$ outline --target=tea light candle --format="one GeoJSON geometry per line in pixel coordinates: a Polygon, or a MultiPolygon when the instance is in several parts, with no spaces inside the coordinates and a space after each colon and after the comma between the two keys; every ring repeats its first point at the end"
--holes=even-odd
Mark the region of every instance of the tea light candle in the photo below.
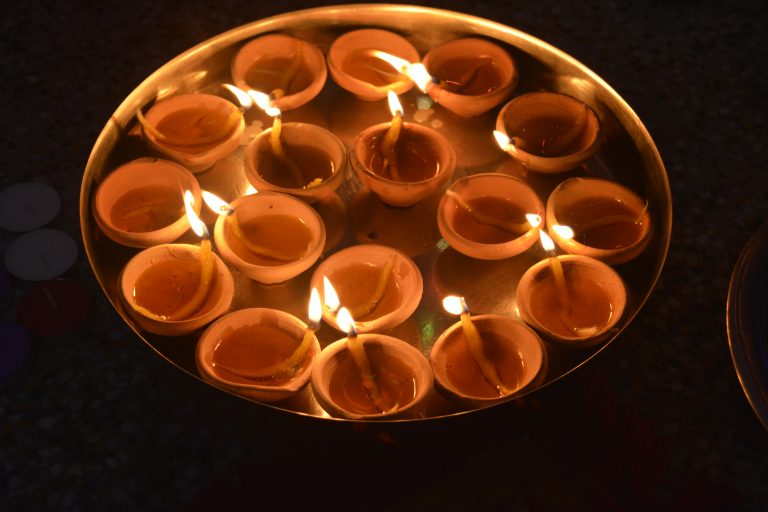
{"type": "Polygon", "coordinates": [[[43,227],[55,218],[60,211],[61,201],[57,192],[50,186],[44,183],[36,182],[23,182],[8,186],[0,192],[0,229],[15,232],[24,232],[43,227]]]}
{"type": "Polygon", "coordinates": [[[442,303],[445,310],[452,314],[460,316],[463,333],[470,351],[487,381],[498,391],[499,395],[503,395],[508,394],[512,391],[503,383],[493,362],[485,354],[483,348],[483,342],[477,329],[471,319],[468,307],[463,297],[453,296],[448,296],[444,298],[442,303]]]}
{"type": "Polygon", "coordinates": [[[42,228],[25,233],[11,242],[5,253],[5,265],[9,273],[26,281],[44,281],[58,277],[70,269],[77,259],[78,253],[78,247],[74,239],[68,234],[60,230],[46,228],[42,228]]]}
{"type": "Polygon", "coordinates": [[[347,334],[346,343],[361,376],[362,384],[372,403],[383,413],[390,413],[395,411],[399,404],[386,404],[379,393],[379,389],[363,346],[358,339],[354,324],[354,320],[349,312],[346,308],[342,307],[339,311],[337,316],[337,320],[341,329],[347,334]]]}

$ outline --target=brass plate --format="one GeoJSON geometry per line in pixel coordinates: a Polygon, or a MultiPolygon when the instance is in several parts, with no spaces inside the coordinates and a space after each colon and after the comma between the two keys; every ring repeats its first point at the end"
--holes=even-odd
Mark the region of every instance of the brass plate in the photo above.
{"type": "Polygon", "coordinates": [[[768,309],[768,220],[755,233],[744,247],[734,268],[729,289],[726,314],[728,337],[732,359],[740,382],[746,396],[759,420],[768,430],[768,319],[765,314],[768,309]]]}
{"type": "MultiPolygon", "coordinates": [[[[649,246],[639,258],[616,267],[628,286],[628,308],[615,334],[599,347],[582,350],[565,350],[547,342],[549,368],[528,392],[534,392],[574,371],[612,343],[637,314],[654,287],[665,260],[671,232],[671,195],[664,166],[652,139],[635,113],[610,86],[572,57],[529,35],[492,21],[449,11],[405,5],[349,5],[296,11],[247,24],[199,44],[161,67],[136,88],[115,111],[97,140],[86,167],[81,188],[81,226],[87,255],[106,296],[136,334],[162,357],[195,378],[201,378],[194,364],[196,335],[172,339],[144,332],[131,320],[120,301],[117,283],[120,270],[136,250],[115,244],[99,231],[91,211],[95,192],[102,179],[123,162],[153,154],[136,133],[135,112],[164,97],[183,92],[203,91],[220,93],[219,84],[231,81],[228,65],[238,48],[251,38],[269,32],[283,32],[311,41],[325,53],[334,38],[354,28],[375,27],[396,31],[411,41],[423,57],[428,49],[444,41],[466,36],[483,36],[504,45],[516,59],[521,79],[515,94],[541,89],[565,92],[590,104],[599,113],[606,138],[604,146],[584,169],[548,177],[527,172],[498,149],[491,136],[498,108],[480,117],[466,120],[435,106],[425,123],[438,127],[455,145],[459,162],[454,179],[471,173],[500,171],[525,178],[544,199],[561,180],[577,175],[605,177],[620,182],[648,200],[654,228],[649,246]]],[[[425,284],[423,302],[409,320],[391,333],[419,347],[426,356],[437,336],[457,319],[442,312],[438,300],[449,292],[464,294],[473,314],[494,313],[518,316],[513,297],[521,273],[544,256],[538,246],[517,257],[492,263],[466,258],[441,242],[434,215],[437,200],[429,200],[409,209],[385,208],[362,189],[352,173],[339,191],[340,201],[323,212],[330,224],[329,229],[341,238],[334,250],[362,242],[391,244],[412,256],[421,269],[425,284]]],[[[330,78],[321,94],[307,106],[286,113],[284,121],[305,121],[330,127],[348,146],[355,134],[369,125],[390,120],[386,102],[365,103],[339,88],[330,78]]],[[[304,318],[311,270],[283,284],[267,286],[249,281],[235,272],[236,290],[233,308],[252,306],[274,307],[304,318]]],[[[242,149],[210,171],[197,175],[202,186],[229,198],[243,182],[241,155],[242,149]]],[[[301,415],[327,417],[308,389],[295,399],[269,406],[301,415]]],[[[471,412],[454,406],[435,393],[417,416],[398,421],[440,417],[471,412]]],[[[412,121],[422,94],[415,89],[402,97],[407,121],[412,121]]],[[[343,335],[326,325],[317,333],[323,347],[343,335]]],[[[248,121],[266,120],[250,111],[248,121]]]]}

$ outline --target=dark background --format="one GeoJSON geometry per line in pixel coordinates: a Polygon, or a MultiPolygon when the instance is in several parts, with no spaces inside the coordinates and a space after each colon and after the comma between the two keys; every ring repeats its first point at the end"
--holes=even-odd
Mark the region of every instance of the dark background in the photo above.
{"type": "MultiPolygon", "coordinates": [[[[764,2],[640,2],[538,0],[514,1],[421,2],[492,19],[527,32],[574,56],[610,84],[635,110],[653,137],[665,163],[673,195],[674,215],[670,253],[654,294],[621,339],[575,375],[520,403],[454,419],[388,427],[347,425],[300,418],[253,405],[205,386],[160,359],[123,324],[96,284],[84,255],[66,277],[84,285],[95,301],[87,322],[66,335],[32,337],[32,353],[22,368],[0,382],[0,510],[244,510],[276,505],[288,510],[325,503],[345,509],[440,510],[764,510],[768,503],[768,437],[741,390],[729,352],[724,316],[729,278],[742,247],[768,216],[768,182],[766,164],[766,10],[764,2]]],[[[323,4],[305,1],[69,1],[4,2],[0,33],[1,85],[0,189],[18,181],[40,180],[57,188],[63,200],[62,212],[52,225],[80,239],[78,213],[79,187],[90,150],[111,113],[145,77],[177,54],[228,29],[275,14],[323,4]]],[[[34,284],[13,280],[0,309],[4,318],[13,320],[17,303],[34,284]]],[[[4,251],[16,235],[2,231],[0,248],[4,251]]]]}

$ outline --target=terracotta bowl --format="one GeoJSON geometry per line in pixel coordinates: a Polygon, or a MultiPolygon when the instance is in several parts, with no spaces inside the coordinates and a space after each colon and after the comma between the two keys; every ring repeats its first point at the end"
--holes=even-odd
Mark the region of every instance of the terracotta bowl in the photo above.
{"type": "MultiPolygon", "coordinates": [[[[239,329],[254,325],[265,326],[279,330],[296,340],[296,348],[301,342],[307,327],[305,323],[294,316],[279,310],[264,308],[247,308],[230,313],[222,317],[208,327],[200,337],[196,349],[196,365],[203,378],[217,386],[242,396],[263,402],[272,402],[286,399],[300,392],[309,383],[313,365],[320,351],[320,344],[314,335],[312,345],[298,371],[292,378],[278,381],[251,379],[215,370],[215,355],[219,345],[226,336],[239,329]]],[[[263,350],[267,353],[276,349],[268,347],[271,339],[267,338],[253,344],[253,350],[263,350]]]]}
{"type": "Polygon", "coordinates": [[[525,272],[518,283],[515,297],[520,314],[524,321],[562,346],[577,348],[588,347],[599,343],[617,331],[616,325],[623,315],[627,300],[627,292],[623,280],[615,270],[596,259],[575,255],[556,256],[561,263],[568,286],[569,298],[574,314],[570,317],[561,312],[561,304],[558,300],[549,257],[537,263],[525,272]]]}
{"type": "Polygon", "coordinates": [[[552,92],[532,92],[514,98],[503,107],[497,116],[496,129],[510,137],[513,141],[506,150],[508,154],[519,161],[530,170],[542,173],[556,173],[574,169],[594,155],[601,145],[601,130],[600,121],[593,109],[583,102],[568,95],[552,92]]]}
{"type": "MultiPolygon", "coordinates": [[[[449,399],[473,407],[482,407],[505,400],[526,390],[546,367],[547,359],[546,349],[540,337],[526,325],[509,317],[498,315],[480,315],[472,317],[472,321],[479,331],[481,338],[494,336],[494,362],[502,380],[511,390],[503,396],[495,396],[483,393],[486,382],[463,337],[461,322],[457,322],[441,334],[434,344],[430,353],[430,361],[433,371],[437,389],[449,399]],[[479,378],[481,385],[476,384],[479,378]]],[[[488,392],[492,389],[488,383],[488,392]]]]}
{"type": "Polygon", "coordinates": [[[406,207],[411,206],[428,197],[449,181],[456,167],[456,154],[449,141],[441,134],[435,130],[425,126],[413,123],[404,123],[401,137],[418,137],[426,143],[426,150],[435,156],[437,163],[437,171],[432,177],[416,181],[398,181],[382,176],[371,169],[370,162],[374,152],[378,152],[378,141],[387,131],[392,123],[381,123],[363,130],[353,141],[351,152],[352,165],[359,179],[385,203],[394,206],[406,207]]]}
{"type": "MultiPolygon", "coordinates": [[[[395,279],[396,292],[391,299],[392,304],[379,303],[381,307],[387,306],[389,311],[377,317],[375,308],[370,317],[365,319],[355,318],[357,331],[363,333],[390,329],[405,321],[417,308],[423,294],[423,283],[421,273],[413,261],[402,252],[387,246],[372,244],[365,244],[346,248],[323,260],[315,270],[310,282],[310,288],[317,288],[321,296],[325,295],[324,277],[328,277],[341,300],[341,305],[353,311],[355,304],[346,304],[344,299],[350,295],[358,288],[367,286],[372,294],[376,283],[373,279],[377,279],[390,257],[396,257],[395,265],[389,280],[395,279]],[[350,273],[353,269],[360,270],[361,268],[374,274],[350,273]]],[[[328,308],[323,307],[323,319],[329,324],[341,331],[338,325],[335,313],[328,308]]]]}
{"type": "Polygon", "coordinates": [[[365,101],[376,101],[387,97],[387,91],[392,90],[399,95],[408,92],[414,84],[407,76],[399,74],[387,63],[375,57],[366,55],[369,50],[378,50],[414,63],[420,60],[418,52],[409,41],[394,32],[378,29],[361,29],[348,32],[337,38],[330,47],[327,56],[328,66],[331,76],[339,86],[365,101]]]}
{"type": "Polygon", "coordinates": [[[298,62],[298,66],[285,94],[274,99],[274,105],[282,111],[295,109],[309,102],[321,92],[327,78],[326,62],[324,56],[317,47],[307,41],[283,34],[267,34],[251,40],[238,51],[231,64],[231,73],[234,84],[244,90],[254,89],[267,94],[273,93],[271,88],[281,82],[285,88],[285,80],[275,78],[275,74],[289,69],[293,62],[298,62]],[[254,69],[261,69],[263,73],[256,75],[252,74],[254,69]],[[300,61],[293,60],[300,56],[300,61]]]}
{"type": "Polygon", "coordinates": [[[107,176],[97,189],[93,206],[96,223],[110,239],[122,245],[145,248],[155,245],[173,242],[189,230],[190,226],[184,207],[183,192],[190,189],[195,199],[194,209],[199,216],[202,204],[200,186],[192,173],[179,164],[166,160],[150,158],[141,158],[120,166],[107,176]]]}
{"type": "MultiPolygon", "coordinates": [[[[142,132],[145,139],[150,146],[163,155],[178,162],[195,174],[206,170],[213,166],[216,162],[228,156],[238,148],[246,125],[241,114],[235,125],[224,137],[206,145],[187,147],[172,145],[157,137],[142,126],[142,132]]],[[[155,104],[146,112],[145,117],[149,124],[155,127],[169,116],[180,115],[177,113],[193,109],[204,109],[219,113],[221,118],[226,120],[238,107],[224,98],[209,94],[195,93],[193,94],[181,94],[164,99],[155,104]]]]}
{"type": "MultiPolygon", "coordinates": [[[[221,214],[215,223],[214,234],[217,248],[224,260],[249,278],[267,284],[283,282],[296,276],[310,268],[317,260],[321,254],[325,243],[326,233],[324,223],[316,211],[301,200],[275,192],[262,192],[255,194],[241,197],[229,204],[236,211],[235,218],[240,226],[247,226],[249,222],[267,215],[279,215],[298,220],[306,228],[310,238],[307,248],[299,259],[287,262],[274,261],[273,265],[268,259],[259,263],[246,259],[251,253],[237,238],[231,226],[234,219],[221,214]]],[[[280,236],[279,228],[275,226],[276,234],[266,233],[271,239],[261,244],[274,249],[275,237],[280,236]]],[[[285,237],[290,236],[283,225],[285,237]]]]}
{"type": "Polygon", "coordinates": [[[572,227],[575,232],[574,238],[568,239],[553,231],[552,238],[561,249],[568,253],[592,257],[610,264],[620,264],[635,258],[647,247],[651,233],[651,220],[644,201],[635,193],[622,185],[608,180],[593,178],[570,178],[559,184],[550,195],[547,203],[546,220],[548,226],[563,224],[572,227]]]}
{"type": "Polygon", "coordinates": [[[357,337],[362,345],[370,362],[371,368],[378,383],[393,381],[384,376],[382,368],[392,368],[391,365],[384,366],[387,361],[397,361],[402,371],[398,372],[405,382],[412,382],[413,389],[408,403],[391,412],[369,412],[349,405],[352,401],[339,398],[339,389],[343,390],[346,378],[338,372],[351,372],[354,376],[358,372],[348,348],[346,338],[336,341],[322,350],[314,365],[311,378],[312,388],[319,404],[333,416],[356,420],[360,419],[371,420],[395,418],[405,416],[419,415],[418,409],[433,386],[433,375],[428,361],[418,349],[399,339],[379,334],[362,334],[357,337]]]}
{"type": "MultiPolygon", "coordinates": [[[[265,152],[271,151],[270,144],[271,128],[262,132],[246,147],[244,155],[244,167],[246,176],[251,185],[259,191],[273,191],[291,195],[310,203],[329,197],[343,182],[346,174],[348,158],[346,146],[335,134],[321,127],[315,125],[302,123],[284,123],[282,127],[281,138],[287,153],[291,157],[290,146],[305,146],[320,152],[323,158],[328,158],[333,173],[318,185],[301,188],[272,183],[264,178],[264,160],[259,156],[265,152]]],[[[316,165],[317,160],[310,160],[305,165],[311,167],[316,165]]],[[[297,164],[302,167],[301,161],[297,164]]]]}
{"type": "Polygon", "coordinates": [[[150,332],[166,336],[178,336],[188,334],[203,327],[228,311],[232,301],[234,290],[234,282],[230,271],[221,259],[214,253],[214,277],[212,285],[202,306],[198,312],[186,319],[174,321],[163,321],[148,317],[137,311],[130,305],[134,303],[133,293],[137,280],[142,273],[154,265],[168,261],[199,261],[200,246],[185,244],[162,244],[143,250],[130,259],[122,271],[120,278],[120,289],[126,311],[144,329],[150,332]]]}
{"type": "Polygon", "coordinates": [[[534,190],[522,180],[508,175],[497,173],[485,173],[464,177],[453,183],[448,192],[441,200],[438,210],[437,220],[439,231],[452,248],[470,257],[487,260],[496,260],[512,257],[529,249],[538,239],[538,225],[532,225],[525,219],[524,214],[534,214],[543,220],[544,212],[544,205],[534,190]],[[477,212],[477,205],[490,205],[480,212],[491,214],[494,220],[503,220],[510,210],[499,201],[508,201],[508,207],[519,211],[519,219],[525,227],[519,232],[511,232],[503,228],[476,221],[458,204],[459,200],[477,212]],[[479,239],[480,235],[488,237],[486,242],[479,239]],[[459,195],[458,201],[453,194],[459,195]]]}
{"type": "Polygon", "coordinates": [[[462,38],[449,41],[430,50],[423,59],[423,64],[431,75],[443,82],[428,89],[428,94],[438,103],[447,109],[463,117],[472,117],[480,115],[501,104],[516,87],[518,80],[518,72],[516,64],[507,51],[498,45],[484,39],[476,38],[462,38]],[[480,87],[476,91],[466,88],[462,90],[445,82],[453,80],[460,81],[469,76],[480,87]],[[485,69],[492,69],[494,75],[485,75],[485,69]],[[485,88],[479,81],[486,77],[485,88]],[[491,63],[489,68],[484,62],[491,63]]]}

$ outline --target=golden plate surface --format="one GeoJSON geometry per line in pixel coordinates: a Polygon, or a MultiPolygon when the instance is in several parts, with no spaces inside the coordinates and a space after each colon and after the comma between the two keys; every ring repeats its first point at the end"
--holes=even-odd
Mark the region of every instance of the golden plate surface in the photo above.
{"type": "MultiPolygon", "coordinates": [[[[124,162],[154,154],[137,133],[135,112],[165,97],[184,92],[211,92],[221,94],[220,83],[231,83],[230,62],[238,48],[254,37],[275,31],[312,41],[324,54],[337,36],[357,28],[381,28],[402,34],[424,55],[428,49],[448,40],[469,36],[486,37],[505,47],[517,62],[521,79],[512,96],[540,89],[567,93],[588,103],[599,114],[606,139],[601,149],[582,169],[555,175],[539,175],[526,171],[498,149],[491,135],[500,106],[477,118],[463,119],[436,105],[423,111],[425,95],[415,89],[402,96],[406,121],[419,121],[437,128],[454,143],[459,163],[452,181],[469,174],[498,171],[524,178],[544,201],[556,184],[571,176],[598,176],[620,182],[648,200],[654,233],[646,250],[635,260],[615,267],[628,286],[628,308],[612,336],[599,346],[581,350],[567,350],[547,342],[548,368],[524,394],[532,393],[576,370],[612,343],[637,314],[653,290],[667,254],[671,231],[672,203],[666,172],[653,140],[631,107],[603,80],[572,57],[530,35],[492,21],[450,11],[403,5],[366,4],[315,8],[278,15],[238,27],[193,47],[155,71],[122,102],[105,126],[92,151],[83,176],[80,204],[81,227],[87,256],[102,288],[119,314],[138,336],[163,358],[195,378],[202,379],[195,365],[195,347],[199,333],[176,339],[144,332],[129,316],[120,300],[118,277],[127,260],[138,250],[118,245],[102,234],[93,218],[92,205],[96,189],[105,176],[124,162]]],[[[545,256],[537,245],[523,254],[501,261],[480,261],[463,256],[442,242],[435,220],[436,197],[406,209],[385,207],[362,186],[351,171],[338,192],[339,201],[318,206],[329,227],[329,235],[339,239],[332,251],[362,242],[392,245],[413,257],[424,278],[424,298],[413,316],[388,334],[405,339],[427,355],[439,334],[458,320],[440,309],[440,297],[453,292],[465,296],[473,314],[502,314],[519,318],[514,299],[517,282],[524,271],[545,256]]],[[[329,76],[322,93],[306,106],[284,113],[284,121],[303,121],[322,125],[334,131],[348,147],[355,135],[365,127],[391,119],[385,101],[362,102],[337,86],[329,76]]],[[[274,307],[304,319],[312,269],[280,285],[260,285],[233,271],[236,287],[232,310],[247,307],[274,307]]],[[[243,191],[242,145],[233,155],[197,177],[202,186],[230,200],[243,191]]],[[[308,388],[288,401],[266,405],[294,414],[330,418],[319,406],[308,388]]],[[[423,408],[401,422],[472,413],[447,401],[434,392],[423,408]]],[[[323,347],[343,336],[326,324],[317,333],[323,347]]],[[[267,119],[250,110],[246,122],[267,123],[267,119]]],[[[179,242],[194,243],[195,238],[187,234],[179,242]]]]}

